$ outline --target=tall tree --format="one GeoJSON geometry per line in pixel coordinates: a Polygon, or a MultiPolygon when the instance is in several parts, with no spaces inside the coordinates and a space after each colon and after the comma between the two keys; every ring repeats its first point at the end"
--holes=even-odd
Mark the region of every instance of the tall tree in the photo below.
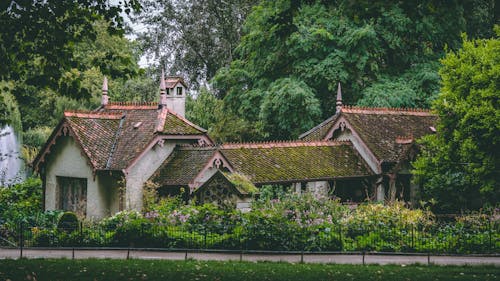
{"type": "Polygon", "coordinates": [[[233,60],[233,51],[239,41],[242,25],[246,17],[255,1],[249,0],[191,0],[187,1],[177,0],[144,0],[143,4],[145,9],[138,19],[144,26],[145,31],[141,33],[140,37],[143,41],[147,54],[167,67],[169,74],[182,74],[188,78],[190,84],[195,88],[211,79],[219,68],[227,65],[233,60]]]}
{"type": "MultiPolygon", "coordinates": [[[[236,49],[235,56],[230,66],[220,69],[212,82],[217,96],[224,98],[224,106],[256,127],[264,121],[260,111],[274,81],[286,78],[306,84],[320,102],[322,117],[326,118],[334,112],[335,104],[334,93],[338,82],[342,82],[346,103],[357,103],[361,98],[364,105],[427,107],[437,94],[439,88],[438,59],[443,56],[445,46],[455,50],[461,45],[460,34],[469,26],[462,1],[449,1],[425,0],[418,3],[401,1],[352,1],[348,0],[326,1],[281,0],[264,1],[255,7],[245,22],[244,35],[236,49]],[[405,94],[400,97],[386,98],[387,91],[400,91],[405,94]],[[253,106],[246,105],[253,102],[253,106]]],[[[482,22],[491,29],[492,23],[488,14],[482,22]]],[[[476,0],[490,8],[494,6],[492,1],[476,0]]],[[[275,128],[277,123],[259,127],[275,128]]],[[[266,130],[263,135],[270,135],[270,131],[266,130]]],[[[491,14],[492,10],[482,9],[491,14]]]]}
{"type": "MultiPolygon", "coordinates": [[[[110,97],[116,101],[120,101],[126,98],[133,100],[141,100],[138,95],[148,93],[148,87],[142,82],[147,80],[143,78],[143,70],[138,67],[139,53],[137,44],[131,42],[121,34],[110,33],[108,29],[111,24],[99,18],[90,25],[96,35],[92,37],[84,39],[72,46],[71,58],[66,58],[77,63],[66,70],[62,69],[60,81],[66,81],[58,84],[55,89],[42,84],[38,85],[31,85],[22,81],[18,82],[15,91],[22,115],[23,124],[26,129],[41,126],[55,126],[60,119],[64,110],[73,109],[94,109],[99,105],[103,76],[107,75],[110,85],[110,97]],[[61,93],[73,90],[79,90],[82,95],[61,95],[61,93]],[[145,87],[137,92],[137,87],[133,87],[137,83],[145,87]],[[134,91],[133,95],[129,92],[134,91]]],[[[155,87],[151,92],[157,92],[155,87]]],[[[153,93],[147,95],[148,99],[153,93]]]]}
{"type": "MultiPolygon", "coordinates": [[[[3,29],[0,33],[0,80],[13,84],[12,93],[17,99],[19,104],[30,104],[24,98],[43,96],[49,89],[59,96],[80,97],[89,96],[89,92],[81,87],[82,79],[73,69],[78,69],[79,61],[73,56],[75,44],[89,38],[95,38],[96,32],[92,25],[95,20],[101,18],[112,23],[108,31],[118,33],[122,32],[123,20],[120,13],[139,8],[138,0],[126,0],[114,5],[106,0],[72,0],[68,1],[46,0],[23,1],[0,1],[0,25],[3,29]]],[[[37,108],[43,105],[35,102],[32,106],[37,108]]],[[[23,118],[27,111],[20,110],[23,118]]]]}
{"type": "Polygon", "coordinates": [[[470,209],[476,209],[481,207],[485,204],[498,204],[500,197],[500,125],[500,27],[496,26],[496,37],[491,39],[471,40],[464,39],[463,46],[458,52],[451,52],[442,60],[443,66],[440,72],[443,85],[441,94],[434,104],[434,108],[440,118],[437,130],[437,134],[428,136],[423,139],[423,151],[414,164],[415,169],[416,181],[423,186],[423,194],[425,199],[433,199],[437,201],[435,208],[443,212],[454,212],[470,209]]]}

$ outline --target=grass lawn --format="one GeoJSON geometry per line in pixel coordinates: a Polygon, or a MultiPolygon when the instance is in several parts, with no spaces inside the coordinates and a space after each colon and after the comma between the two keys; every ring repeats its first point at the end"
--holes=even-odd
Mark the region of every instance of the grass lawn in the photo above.
{"type": "Polygon", "coordinates": [[[396,265],[383,266],[300,264],[263,262],[259,263],[243,262],[224,262],[145,260],[99,260],[95,259],[83,260],[49,259],[43,259],[25,260],[0,260],[0,280],[40,280],[155,280],[245,280],[257,281],[264,280],[285,280],[290,281],[297,280],[304,281],[339,280],[343,281],[350,280],[426,280],[500,280],[500,267],[484,266],[405,266],[396,265]]]}

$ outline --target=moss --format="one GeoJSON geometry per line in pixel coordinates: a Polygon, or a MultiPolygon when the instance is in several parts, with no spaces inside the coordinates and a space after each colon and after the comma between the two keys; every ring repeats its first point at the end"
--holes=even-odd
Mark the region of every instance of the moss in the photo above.
{"type": "Polygon", "coordinates": [[[223,173],[226,177],[241,193],[246,194],[253,194],[258,192],[258,190],[256,186],[248,179],[248,177],[242,174],[238,173],[223,173]]]}
{"type": "Polygon", "coordinates": [[[365,176],[370,175],[370,171],[365,166],[362,159],[354,151],[351,145],[345,144],[340,145],[310,146],[288,147],[269,147],[247,148],[232,148],[222,149],[222,152],[231,164],[235,170],[247,176],[254,183],[263,183],[312,179],[323,179],[337,177],[342,177],[365,176]]]}
{"type": "Polygon", "coordinates": [[[202,134],[204,133],[188,124],[176,116],[172,114],[167,114],[163,131],[163,133],[170,134],[202,134]]]}

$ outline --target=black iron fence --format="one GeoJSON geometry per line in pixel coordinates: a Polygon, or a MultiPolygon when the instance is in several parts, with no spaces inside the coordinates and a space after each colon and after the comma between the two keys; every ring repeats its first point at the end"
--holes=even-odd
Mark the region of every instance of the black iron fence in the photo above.
{"type": "Polygon", "coordinates": [[[443,222],[424,225],[389,226],[385,225],[355,226],[332,225],[314,228],[299,228],[287,224],[275,225],[271,229],[257,225],[252,225],[229,228],[222,226],[218,228],[198,226],[175,226],[147,223],[117,226],[112,229],[98,224],[88,225],[81,223],[70,228],[45,227],[20,224],[13,229],[8,229],[0,225],[0,246],[7,247],[121,247],[144,248],[248,250],[321,252],[334,251],[361,251],[465,254],[478,253],[483,254],[500,253],[500,223],[490,221],[482,224],[469,223],[443,222]]]}

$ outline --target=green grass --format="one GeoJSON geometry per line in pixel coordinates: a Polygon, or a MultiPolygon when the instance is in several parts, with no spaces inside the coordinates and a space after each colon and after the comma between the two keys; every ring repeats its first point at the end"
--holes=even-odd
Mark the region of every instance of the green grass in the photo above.
{"type": "Polygon", "coordinates": [[[383,266],[300,264],[261,262],[257,263],[245,262],[166,261],[154,260],[99,260],[95,259],[83,260],[49,259],[24,260],[0,260],[0,280],[35,280],[39,281],[48,280],[52,281],[59,280],[190,280],[249,280],[253,281],[266,280],[284,280],[289,281],[298,280],[303,281],[312,280],[316,281],[327,280],[382,280],[386,281],[399,280],[468,280],[498,280],[497,276],[500,276],[500,267],[484,266],[405,266],[392,265],[383,266]]]}

